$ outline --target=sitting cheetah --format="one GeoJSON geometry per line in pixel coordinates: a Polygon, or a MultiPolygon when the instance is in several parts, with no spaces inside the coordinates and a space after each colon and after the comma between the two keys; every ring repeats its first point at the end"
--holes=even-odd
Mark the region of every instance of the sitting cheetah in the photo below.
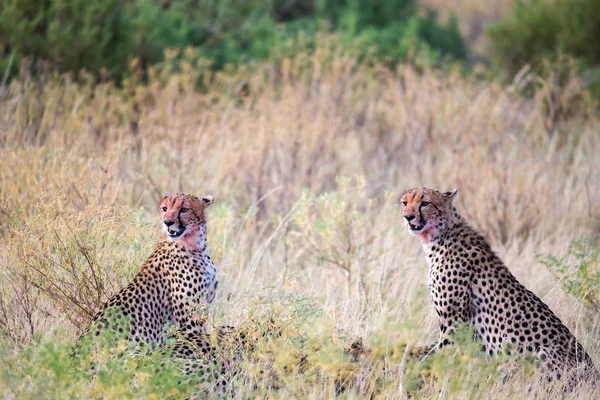
{"type": "MultiPolygon", "coordinates": [[[[205,209],[213,203],[213,196],[207,196],[201,199],[192,195],[166,193],[159,206],[159,212],[168,238],[157,243],[154,251],[130,284],[110,299],[92,321],[97,336],[106,325],[105,316],[107,309],[116,309],[124,317],[128,317],[130,325],[127,335],[129,340],[135,343],[164,344],[164,327],[173,324],[183,334],[206,334],[203,315],[200,311],[206,311],[206,307],[214,300],[218,282],[215,268],[207,252],[206,223],[205,209]],[[193,318],[196,313],[199,317],[193,318]]],[[[123,328],[119,326],[110,326],[112,332],[123,328]]]]}
{"type": "Polygon", "coordinates": [[[596,372],[591,359],[560,319],[533,293],[521,285],[495,253],[485,239],[460,216],[452,203],[457,191],[441,193],[437,190],[423,187],[406,191],[399,200],[409,232],[421,239],[429,267],[428,284],[434,307],[439,317],[441,334],[438,342],[428,347],[426,353],[451,343],[450,337],[458,321],[473,324],[486,352],[493,355],[514,345],[520,352],[527,351],[540,355],[549,380],[561,378],[566,371],[577,370],[577,374],[569,374],[571,379],[579,379],[596,372]]]}
{"type": "MultiPolygon", "coordinates": [[[[146,344],[162,346],[165,344],[165,327],[170,325],[176,328],[177,343],[171,350],[175,356],[187,358],[203,358],[210,361],[195,360],[194,372],[202,375],[205,370],[212,368],[222,372],[222,369],[213,362],[212,354],[213,349],[207,336],[204,324],[208,305],[214,300],[218,282],[215,268],[207,252],[206,217],[206,210],[213,202],[212,195],[201,198],[192,195],[180,193],[176,194],[166,193],[160,203],[159,211],[167,238],[158,243],[153,252],[130,284],[111,298],[94,318],[87,330],[98,336],[105,328],[116,334],[126,336],[128,340],[136,344],[146,344]],[[126,325],[118,320],[125,316],[126,325]]],[[[218,384],[225,386],[224,382],[218,384]]]]}

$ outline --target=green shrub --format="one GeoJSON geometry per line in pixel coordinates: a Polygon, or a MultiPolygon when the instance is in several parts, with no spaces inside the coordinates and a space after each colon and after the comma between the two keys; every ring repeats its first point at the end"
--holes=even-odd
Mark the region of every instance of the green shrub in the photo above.
{"type": "Polygon", "coordinates": [[[131,49],[131,34],[127,19],[120,1],[116,0],[106,0],[95,2],[88,2],[79,0],[63,1],[48,0],[37,2],[18,0],[1,0],[0,5],[0,49],[3,58],[13,54],[18,62],[25,56],[30,56],[35,60],[39,59],[46,60],[61,69],[77,70],[85,68],[93,72],[100,72],[100,68],[106,68],[110,72],[116,72],[124,69],[127,56],[131,49]]]}
{"type": "MultiPolygon", "coordinates": [[[[519,382],[531,385],[536,379],[535,373],[540,364],[539,359],[536,355],[527,352],[520,354],[514,349],[512,356],[504,352],[494,356],[487,355],[481,348],[481,341],[475,338],[475,331],[473,327],[468,325],[459,325],[453,337],[453,345],[443,347],[424,359],[420,360],[410,360],[407,364],[405,380],[407,392],[417,398],[424,393],[430,394],[429,398],[441,397],[444,391],[448,391],[451,398],[457,398],[459,393],[473,393],[477,391],[485,393],[485,386],[490,386],[494,382],[501,382],[510,378],[515,382],[519,382]]],[[[503,394],[508,398],[518,396],[519,390],[507,385],[503,394]]],[[[478,395],[471,398],[479,398],[478,395]]]]}
{"type": "Polygon", "coordinates": [[[434,12],[430,12],[423,16],[418,14],[414,0],[373,1],[365,0],[323,0],[306,3],[294,14],[298,17],[281,25],[285,14],[276,4],[268,16],[257,18],[251,23],[244,24],[219,37],[213,37],[213,58],[218,66],[229,63],[236,63],[268,57],[273,49],[288,52],[313,50],[317,34],[336,33],[342,38],[338,44],[343,49],[349,49],[363,57],[374,55],[377,59],[385,59],[392,63],[403,61],[417,55],[427,61],[434,62],[445,56],[455,59],[465,59],[467,51],[455,20],[451,19],[447,26],[440,25],[434,12]]]}
{"type": "MultiPolygon", "coordinates": [[[[106,75],[110,77],[119,77],[127,70],[130,59],[139,58],[144,64],[156,62],[162,59],[164,49],[168,47],[183,47],[193,42],[194,30],[183,6],[175,6],[164,9],[151,0],[138,0],[131,2],[122,2],[118,0],[103,0],[91,2],[83,0],[46,0],[38,2],[30,2],[26,0],[0,0],[0,57],[7,60],[11,55],[19,62],[24,57],[31,57],[34,61],[43,60],[62,71],[78,71],[84,69],[96,75],[106,75]]],[[[13,64],[12,74],[18,71],[18,62],[13,64]]]]}
{"type": "Polygon", "coordinates": [[[24,0],[0,0],[0,73],[16,74],[23,59],[29,56],[34,75],[41,60],[60,71],[74,71],[86,70],[97,77],[120,78],[128,72],[130,60],[137,59],[142,68],[162,60],[166,48],[184,49],[190,47],[197,49],[197,56],[209,58],[215,68],[269,57],[274,51],[297,52],[313,49],[318,34],[341,33],[343,40],[339,45],[395,62],[402,61],[417,53],[429,60],[438,60],[440,55],[460,59],[465,57],[466,50],[455,22],[445,26],[439,25],[433,12],[421,16],[417,11],[414,0],[379,1],[355,0],[332,0],[287,2],[269,0],[196,2],[189,0],[170,1],[148,0],[134,0],[126,2],[115,0],[46,0],[35,2],[24,0]]]}
{"type": "MultiPolygon", "coordinates": [[[[493,43],[492,57],[497,68],[506,70],[511,76],[517,73],[524,65],[529,64],[537,71],[541,70],[546,59],[554,60],[561,56],[571,57],[579,61],[582,70],[598,65],[600,60],[600,0],[532,0],[527,2],[516,1],[512,12],[504,17],[501,21],[489,28],[487,32],[493,43]]],[[[600,85],[597,78],[588,73],[588,84],[600,85]]]]}
{"type": "Polygon", "coordinates": [[[438,16],[431,10],[423,16],[417,12],[415,0],[380,0],[374,1],[362,0],[322,0],[317,3],[317,16],[331,22],[336,30],[342,31],[348,42],[356,39],[367,48],[372,47],[376,49],[376,54],[381,57],[387,57],[394,61],[405,60],[411,51],[423,51],[428,59],[439,54],[448,55],[460,59],[466,57],[466,49],[455,20],[451,19],[447,26],[442,26],[436,22],[438,16]]]}
{"type": "Polygon", "coordinates": [[[99,340],[99,347],[84,346],[78,349],[77,356],[73,352],[73,344],[53,333],[51,338],[42,342],[34,342],[16,351],[4,347],[0,347],[3,364],[0,368],[0,395],[4,398],[79,398],[90,395],[94,398],[182,398],[193,394],[196,388],[201,382],[188,379],[181,371],[183,360],[177,360],[160,351],[152,351],[148,348],[136,348],[122,341],[118,346],[110,346],[99,340]],[[94,364],[94,369],[90,368],[90,363],[94,364]]]}
{"type": "MultiPolygon", "coordinates": [[[[164,349],[146,345],[137,346],[127,342],[123,334],[106,330],[99,336],[89,333],[79,338],[75,344],[66,340],[64,331],[57,331],[35,339],[26,345],[13,348],[0,339],[0,398],[82,398],[87,397],[108,399],[139,398],[186,398],[193,394],[203,398],[213,398],[207,395],[216,381],[204,374],[189,374],[184,371],[197,365],[198,359],[187,359],[171,356],[169,350],[175,342],[176,330],[172,326],[164,329],[168,338],[164,349]]],[[[286,294],[279,288],[266,288],[256,297],[249,299],[252,319],[241,323],[237,327],[247,340],[246,345],[237,342],[234,335],[230,340],[219,341],[216,333],[208,337],[215,348],[214,358],[218,366],[221,359],[235,360],[235,368],[241,372],[242,376],[232,378],[230,389],[238,389],[242,398],[265,397],[273,390],[279,390],[293,382],[297,388],[306,388],[309,383],[322,382],[332,385],[340,374],[350,374],[354,368],[344,353],[341,341],[332,336],[333,326],[323,323],[323,318],[312,297],[286,294]],[[308,326],[310,335],[302,337],[308,326]]],[[[114,324],[118,314],[108,315],[109,324],[114,324]]],[[[212,374],[220,375],[221,371],[211,370],[212,374]]],[[[216,328],[210,327],[210,332],[216,332],[216,328]]]]}
{"type": "Polygon", "coordinates": [[[561,283],[564,290],[575,297],[584,301],[584,304],[596,312],[600,312],[600,238],[595,237],[578,240],[573,240],[569,248],[569,252],[568,256],[561,258],[552,255],[538,256],[538,261],[547,267],[561,283]]]}

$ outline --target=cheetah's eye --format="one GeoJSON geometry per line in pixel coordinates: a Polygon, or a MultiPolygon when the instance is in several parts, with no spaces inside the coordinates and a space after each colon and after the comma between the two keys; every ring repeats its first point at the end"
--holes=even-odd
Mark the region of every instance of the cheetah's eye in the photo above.
{"type": "Polygon", "coordinates": [[[432,203],[425,201],[424,201],[420,204],[424,207],[429,205],[432,203]]]}
{"type": "Polygon", "coordinates": [[[402,201],[402,205],[406,207],[407,205],[407,201],[402,201]]]}
{"type": "Polygon", "coordinates": [[[161,208],[163,209],[162,210],[165,212],[167,211],[167,207],[165,206],[161,208]]]}
{"type": "Polygon", "coordinates": [[[182,208],[181,207],[180,212],[184,213],[188,211],[190,210],[187,208],[182,208]]]}

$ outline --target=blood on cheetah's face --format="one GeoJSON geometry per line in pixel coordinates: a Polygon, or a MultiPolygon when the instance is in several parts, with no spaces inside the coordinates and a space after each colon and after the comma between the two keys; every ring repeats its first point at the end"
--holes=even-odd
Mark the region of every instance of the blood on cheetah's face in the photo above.
{"type": "Polygon", "coordinates": [[[212,196],[207,196],[200,198],[189,194],[181,193],[171,194],[173,193],[166,193],[159,205],[159,211],[164,228],[169,238],[174,241],[186,237],[194,236],[199,231],[200,225],[206,222],[205,209],[212,204],[214,200],[212,196]]]}
{"type": "Polygon", "coordinates": [[[451,215],[452,201],[458,190],[443,193],[435,189],[423,187],[408,190],[401,196],[400,201],[404,220],[410,233],[420,237],[425,244],[436,238],[443,233],[448,225],[448,220],[451,215]]]}

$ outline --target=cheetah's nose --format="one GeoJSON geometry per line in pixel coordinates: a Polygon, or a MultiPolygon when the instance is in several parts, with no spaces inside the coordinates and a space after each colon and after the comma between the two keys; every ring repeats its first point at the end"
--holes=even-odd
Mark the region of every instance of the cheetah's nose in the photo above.
{"type": "Polygon", "coordinates": [[[410,221],[414,219],[415,217],[414,215],[408,214],[409,215],[404,215],[404,218],[408,221],[410,221]]]}
{"type": "Polygon", "coordinates": [[[174,221],[170,220],[167,220],[163,221],[166,226],[169,227],[173,225],[174,223],[174,221]]]}

